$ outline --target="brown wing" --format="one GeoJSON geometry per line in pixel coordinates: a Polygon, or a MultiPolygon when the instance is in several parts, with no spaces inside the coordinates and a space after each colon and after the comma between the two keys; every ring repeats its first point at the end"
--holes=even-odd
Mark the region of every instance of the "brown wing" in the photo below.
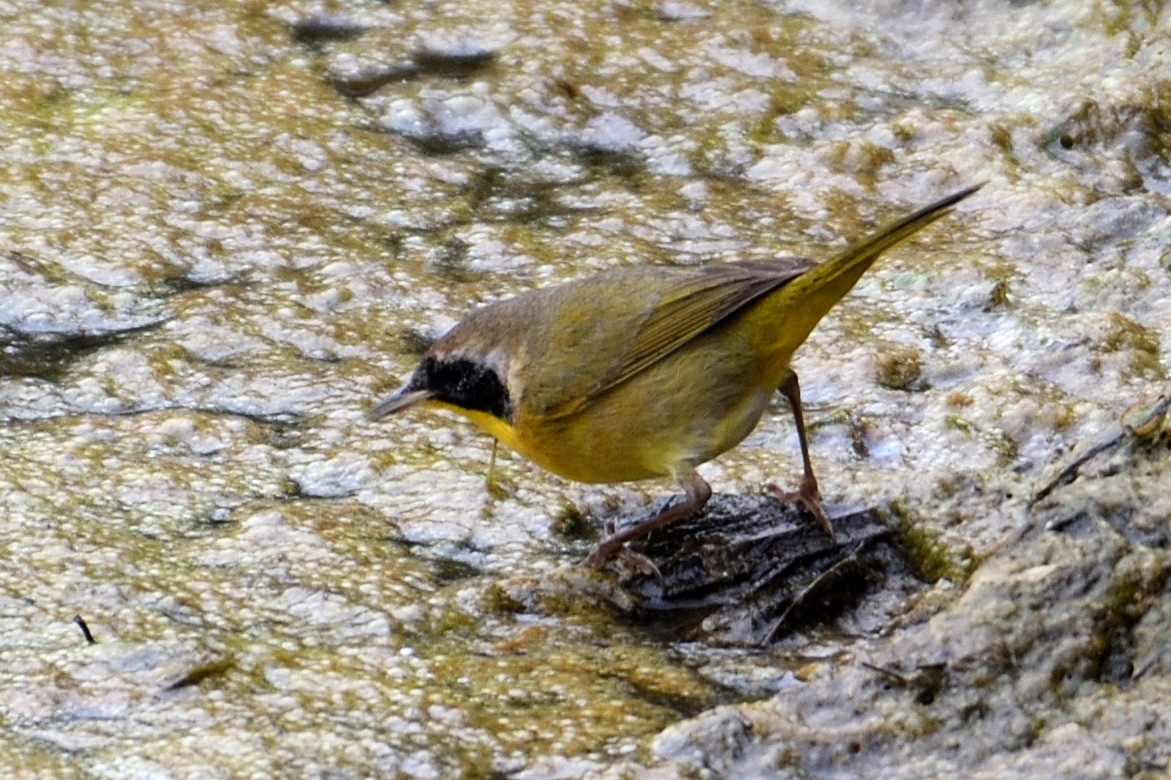
{"type": "MultiPolygon", "coordinates": [[[[584,393],[546,410],[547,417],[559,417],[572,414],[606,391],[646,369],[752,302],[785,284],[816,265],[805,258],[782,258],[777,260],[715,264],[692,270],[662,269],[674,277],[658,291],[658,300],[650,306],[622,355],[584,393]]],[[[591,349],[589,344],[577,348],[591,349]]]]}

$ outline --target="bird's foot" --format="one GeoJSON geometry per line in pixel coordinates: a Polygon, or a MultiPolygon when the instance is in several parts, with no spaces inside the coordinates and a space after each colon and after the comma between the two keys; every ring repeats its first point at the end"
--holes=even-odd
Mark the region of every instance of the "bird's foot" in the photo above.
{"type": "Polygon", "coordinates": [[[837,545],[837,539],[830,520],[824,510],[819,492],[815,485],[810,489],[808,483],[803,481],[801,487],[795,491],[785,491],[775,484],[771,483],[765,485],[764,490],[783,502],[794,502],[799,503],[806,508],[830,538],[831,542],[837,545]]]}
{"type": "Polygon", "coordinates": [[[627,568],[656,580],[663,589],[667,585],[659,569],[650,558],[631,549],[621,540],[613,540],[613,536],[607,536],[590,554],[582,563],[593,568],[601,568],[612,562],[618,562],[627,568]],[[611,540],[620,542],[616,545],[610,544],[611,540]]]}

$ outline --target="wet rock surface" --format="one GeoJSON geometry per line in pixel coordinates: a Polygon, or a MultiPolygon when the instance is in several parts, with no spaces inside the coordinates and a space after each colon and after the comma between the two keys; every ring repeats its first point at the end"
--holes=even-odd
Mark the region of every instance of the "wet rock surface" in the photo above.
{"type": "Polygon", "coordinates": [[[655,565],[662,579],[643,573],[632,573],[622,586],[632,599],[617,600],[616,605],[659,624],[663,635],[721,645],[768,645],[804,628],[834,628],[843,633],[874,633],[883,630],[891,618],[877,603],[864,603],[879,590],[887,607],[903,604],[909,592],[924,584],[916,578],[895,534],[870,510],[833,518],[836,540],[830,540],[811,514],[764,496],[736,496],[716,495],[702,513],[655,533],[650,540],[635,547],[655,565]]]}
{"type": "Polygon", "coordinates": [[[1171,476],[1171,451],[1164,440],[1124,434],[1106,438],[1112,445],[1098,449],[1099,465],[1039,501],[1018,534],[975,571],[962,596],[925,622],[913,622],[851,654],[852,662],[758,704],[714,711],[667,730],[656,742],[657,753],[689,769],[740,776],[885,775],[928,777],[959,773],[974,777],[1030,776],[1048,770],[1079,777],[1142,776],[1163,770],[1171,756],[1167,746],[1169,724],[1160,706],[1168,686],[1160,671],[1167,666],[1169,569],[1165,538],[1150,538],[1150,527],[1166,528],[1169,506],[1162,487],[1171,476]],[[731,722],[740,737],[731,744],[713,741],[731,722]]]}
{"type": "Polygon", "coordinates": [[[764,776],[1158,777],[1168,769],[1168,456],[1165,418],[1145,414],[1166,391],[1171,311],[1168,10],[1151,3],[687,3],[466,3],[41,3],[5,2],[0,53],[0,503],[0,767],[15,777],[325,776],[481,777],[764,776]],[[366,425],[361,412],[404,377],[423,346],[478,303],[609,267],[806,255],[821,260],[883,221],[977,180],[986,188],[929,232],[884,257],[798,353],[814,462],[829,505],[876,507],[876,518],[841,511],[846,546],[827,550],[818,531],[755,496],[764,482],[793,487],[800,461],[787,409],[779,404],[742,445],[701,469],[722,498],[710,514],[650,543],[673,589],[578,567],[602,523],[659,505],[668,485],[569,486],[501,453],[496,491],[483,484],[491,449],[470,427],[437,413],[366,425]]]}

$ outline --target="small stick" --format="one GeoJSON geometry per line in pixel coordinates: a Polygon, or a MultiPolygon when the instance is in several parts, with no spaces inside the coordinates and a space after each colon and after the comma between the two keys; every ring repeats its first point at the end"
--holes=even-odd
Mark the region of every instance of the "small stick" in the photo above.
{"type": "Polygon", "coordinates": [[[1027,505],[1027,510],[1031,508],[1049,495],[1057,488],[1070,483],[1076,478],[1081,467],[1087,462],[1102,452],[1116,446],[1127,436],[1141,435],[1142,431],[1161,419],[1171,408],[1171,394],[1158,400],[1147,416],[1135,425],[1127,426],[1107,439],[1095,445],[1068,464],[1058,475],[1037,491],[1027,505]]]}
{"type": "Polygon", "coordinates": [[[74,616],[73,620],[80,628],[88,644],[92,645],[97,643],[84,619],[79,614],[74,616]]]}
{"type": "Polygon", "coordinates": [[[819,575],[796,596],[784,611],[760,644],[765,645],[772,644],[778,637],[790,614],[807,600],[816,590],[823,583],[846,565],[857,561],[856,556],[861,546],[835,563],[819,575]]]}

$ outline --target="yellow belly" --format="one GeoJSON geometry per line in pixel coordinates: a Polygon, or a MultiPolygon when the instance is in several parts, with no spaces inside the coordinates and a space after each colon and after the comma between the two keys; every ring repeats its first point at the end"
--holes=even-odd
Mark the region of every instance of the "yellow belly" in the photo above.
{"type": "Polygon", "coordinates": [[[550,420],[526,414],[523,406],[516,412],[515,427],[479,423],[499,440],[546,469],[571,480],[586,482],[619,482],[671,476],[682,461],[698,466],[740,443],[756,425],[787,368],[787,358],[761,366],[757,360],[745,359],[745,345],[735,329],[716,329],[603,394],[572,415],[550,420]]]}

